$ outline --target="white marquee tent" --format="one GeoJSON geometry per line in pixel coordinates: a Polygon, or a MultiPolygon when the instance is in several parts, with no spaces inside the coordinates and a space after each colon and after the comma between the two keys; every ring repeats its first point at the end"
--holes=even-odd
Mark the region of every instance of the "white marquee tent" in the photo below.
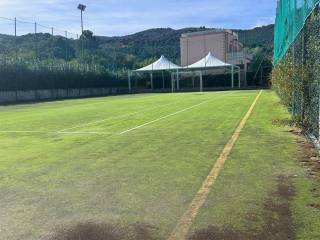
{"type": "MultiPolygon", "coordinates": [[[[201,59],[197,62],[193,64],[187,66],[182,69],[187,70],[186,72],[194,71],[198,71],[199,72],[200,80],[200,91],[203,91],[203,71],[222,68],[225,69],[225,68],[230,69],[231,77],[231,87],[234,88],[234,69],[236,68],[238,69],[239,87],[240,89],[240,67],[230,64],[224,62],[215,57],[210,51],[207,56],[201,59]]],[[[179,89],[179,83],[178,85],[177,83],[178,87],[179,89]]]]}
{"type": "MultiPolygon", "coordinates": [[[[150,73],[151,84],[151,88],[153,88],[153,72],[159,72],[159,71],[163,73],[164,71],[175,72],[178,74],[178,70],[182,68],[181,67],[175,64],[162,55],[158,60],[154,62],[149,65],[139,69],[131,71],[129,71],[128,76],[128,83],[130,91],[131,89],[131,79],[132,73],[150,73]]],[[[171,73],[171,81],[173,81],[173,76],[171,73]]]]}
{"type": "Polygon", "coordinates": [[[210,51],[207,56],[195,63],[185,67],[181,67],[175,64],[162,55],[158,60],[149,65],[139,69],[128,72],[128,83],[130,91],[131,89],[131,77],[133,73],[149,73],[151,81],[151,87],[153,90],[153,72],[159,72],[169,71],[171,74],[171,82],[172,90],[173,92],[175,83],[177,83],[177,88],[179,91],[179,74],[193,73],[199,73],[200,81],[200,91],[203,91],[203,74],[211,70],[216,69],[230,69],[231,79],[231,87],[234,88],[234,73],[235,73],[234,69],[236,68],[238,69],[237,73],[239,78],[239,89],[240,87],[240,67],[230,64],[224,62],[215,57],[210,51]]]}
{"type": "Polygon", "coordinates": [[[172,70],[176,70],[181,68],[181,67],[173,63],[164,56],[162,55],[158,60],[151,64],[142,68],[133,71],[136,72],[148,72],[159,71],[172,70]]]}
{"type": "Polygon", "coordinates": [[[233,65],[224,62],[215,57],[210,51],[207,56],[195,63],[185,67],[185,68],[190,69],[198,69],[211,68],[226,67],[230,67],[233,65]]]}

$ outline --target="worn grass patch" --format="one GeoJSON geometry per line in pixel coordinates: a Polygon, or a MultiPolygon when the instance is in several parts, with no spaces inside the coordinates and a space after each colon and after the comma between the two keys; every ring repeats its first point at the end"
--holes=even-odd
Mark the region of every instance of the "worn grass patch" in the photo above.
{"type": "Polygon", "coordinates": [[[209,226],[209,228],[197,230],[190,238],[190,240],[223,240],[227,239],[242,240],[257,240],[266,239],[270,240],[289,239],[295,239],[295,226],[290,206],[290,202],[295,195],[295,191],[291,177],[285,176],[280,176],[278,179],[277,191],[271,194],[264,202],[264,208],[263,206],[264,213],[262,217],[263,223],[259,230],[250,228],[250,226],[254,225],[256,219],[255,212],[249,213],[250,217],[247,229],[242,230],[232,229],[232,227],[225,227],[209,226]]]}
{"type": "Polygon", "coordinates": [[[125,226],[121,225],[116,225],[104,223],[99,223],[91,221],[92,222],[85,222],[76,224],[72,226],[56,227],[54,231],[47,236],[42,239],[45,240],[155,240],[159,239],[155,233],[157,229],[155,227],[140,223],[137,223],[125,226]]]}

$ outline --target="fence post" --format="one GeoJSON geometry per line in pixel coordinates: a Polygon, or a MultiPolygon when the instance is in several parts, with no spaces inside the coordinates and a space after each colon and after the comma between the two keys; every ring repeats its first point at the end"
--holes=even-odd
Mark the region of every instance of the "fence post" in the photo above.
{"type": "Polygon", "coordinates": [[[68,37],[68,33],[69,32],[65,31],[65,39],[66,37],[65,42],[65,57],[67,62],[68,60],[68,46],[67,48],[68,42],[67,41],[68,37]]]}
{"type": "Polygon", "coordinates": [[[14,29],[15,43],[15,56],[17,62],[18,56],[17,41],[17,20],[15,16],[14,21],[14,29]]]}
{"type": "MultiPolygon", "coordinates": [[[[301,99],[301,118],[303,122],[305,118],[305,101],[306,85],[304,80],[304,75],[305,74],[301,73],[301,79],[303,84],[303,88],[301,99]]],[[[305,50],[306,52],[305,43],[305,25],[302,30],[302,38],[301,49],[302,47],[301,55],[302,63],[301,63],[304,68],[305,61],[305,50]]]]}
{"type": "Polygon", "coordinates": [[[37,22],[34,23],[34,27],[35,41],[35,51],[36,57],[38,60],[38,50],[37,35],[37,22]]]}

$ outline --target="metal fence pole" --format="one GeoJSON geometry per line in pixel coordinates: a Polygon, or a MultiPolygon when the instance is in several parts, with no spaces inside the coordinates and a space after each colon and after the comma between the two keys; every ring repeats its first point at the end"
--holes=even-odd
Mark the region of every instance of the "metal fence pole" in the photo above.
{"type": "Polygon", "coordinates": [[[15,43],[15,56],[17,62],[18,56],[17,41],[17,21],[15,16],[14,21],[14,29],[15,43]]]}
{"type": "Polygon", "coordinates": [[[66,37],[65,42],[65,56],[66,62],[68,59],[68,42],[67,41],[68,37],[68,33],[69,32],[65,31],[65,39],[66,37]]]}

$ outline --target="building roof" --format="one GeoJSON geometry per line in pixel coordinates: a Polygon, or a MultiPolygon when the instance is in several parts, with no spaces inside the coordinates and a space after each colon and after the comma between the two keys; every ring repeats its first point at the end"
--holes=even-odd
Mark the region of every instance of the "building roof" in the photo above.
{"type": "Polygon", "coordinates": [[[217,58],[210,52],[209,51],[208,55],[197,62],[188,66],[184,67],[190,69],[190,68],[194,69],[207,68],[222,67],[227,66],[231,66],[231,64],[226,63],[222,61],[217,58]]]}
{"type": "Polygon", "coordinates": [[[181,67],[175,64],[169,60],[164,56],[162,55],[158,60],[151,64],[142,68],[135,70],[137,72],[160,71],[169,70],[173,70],[180,69],[181,67]]]}
{"type": "Polygon", "coordinates": [[[183,33],[181,36],[181,38],[185,38],[197,36],[209,35],[223,33],[227,33],[232,35],[239,36],[236,33],[230,30],[226,29],[213,29],[209,30],[201,31],[187,33],[183,33]]]}

